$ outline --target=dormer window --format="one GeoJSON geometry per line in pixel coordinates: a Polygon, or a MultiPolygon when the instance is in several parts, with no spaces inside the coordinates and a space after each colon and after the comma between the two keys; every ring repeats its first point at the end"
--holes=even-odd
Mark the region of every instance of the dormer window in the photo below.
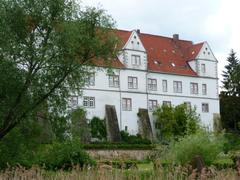
{"type": "Polygon", "coordinates": [[[201,71],[202,73],[206,73],[206,65],[205,64],[201,64],[201,71]]]}
{"type": "Polygon", "coordinates": [[[175,63],[171,63],[172,67],[175,67],[176,66],[175,63]]]}
{"type": "Polygon", "coordinates": [[[132,55],[131,57],[131,61],[133,66],[140,66],[141,64],[141,59],[139,55],[132,55]]]}

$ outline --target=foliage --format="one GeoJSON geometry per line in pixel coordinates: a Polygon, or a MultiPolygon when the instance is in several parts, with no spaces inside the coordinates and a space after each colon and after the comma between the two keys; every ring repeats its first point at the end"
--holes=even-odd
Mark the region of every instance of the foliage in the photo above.
{"type": "Polygon", "coordinates": [[[125,131],[121,131],[120,134],[121,134],[121,138],[124,143],[131,144],[151,144],[151,141],[147,139],[143,139],[140,134],[135,135],[131,135],[127,132],[125,131]]]}
{"type": "Polygon", "coordinates": [[[117,149],[130,150],[151,150],[155,148],[155,145],[151,144],[135,144],[119,143],[100,143],[96,144],[97,143],[93,144],[84,144],[83,147],[85,149],[94,149],[92,150],[98,149],[113,150],[117,149]]]}
{"type": "MultiPolygon", "coordinates": [[[[100,166],[99,168],[92,168],[94,169],[85,168],[81,170],[77,167],[70,172],[58,171],[55,172],[51,171],[47,171],[43,169],[35,167],[29,168],[31,169],[26,169],[22,167],[17,168],[0,172],[0,179],[34,179],[43,179],[47,180],[58,179],[113,179],[138,179],[136,180],[143,179],[141,180],[150,179],[182,179],[180,180],[187,179],[199,179],[199,174],[193,171],[190,175],[188,169],[183,167],[177,167],[165,168],[159,167],[155,170],[149,168],[145,169],[138,168],[138,169],[123,170],[121,169],[112,169],[110,166],[108,170],[100,166]]],[[[202,179],[212,179],[221,180],[226,179],[228,180],[239,179],[235,169],[228,169],[218,170],[211,167],[211,172],[210,177],[203,173],[201,176],[202,179]]]]}
{"type": "Polygon", "coordinates": [[[153,113],[156,119],[156,123],[155,125],[157,130],[160,130],[157,134],[158,139],[163,142],[165,141],[169,141],[170,139],[174,137],[175,138],[182,137],[182,136],[194,133],[200,128],[199,123],[199,117],[196,112],[196,108],[188,108],[186,104],[182,104],[175,107],[170,106],[166,105],[163,105],[157,108],[153,113]]]}
{"type": "Polygon", "coordinates": [[[220,107],[221,119],[223,127],[224,128],[227,130],[234,131],[239,131],[240,129],[240,97],[236,97],[227,95],[223,93],[221,93],[220,96],[220,107]]]}
{"type": "Polygon", "coordinates": [[[33,121],[25,121],[26,124],[21,123],[17,126],[0,141],[0,152],[1,156],[0,161],[0,169],[4,169],[8,167],[9,166],[13,167],[19,165],[27,167],[31,167],[34,163],[36,157],[35,154],[39,146],[39,141],[43,141],[39,137],[41,133],[41,128],[38,123],[37,123],[33,121]]]}
{"type": "Polygon", "coordinates": [[[223,71],[223,76],[224,78],[222,82],[223,84],[224,89],[224,93],[227,95],[234,96],[240,96],[240,75],[239,71],[240,66],[239,61],[237,57],[235,52],[232,49],[231,51],[228,58],[227,59],[228,63],[225,67],[226,71],[223,71]]]}
{"type": "Polygon", "coordinates": [[[78,165],[81,167],[85,165],[95,165],[95,161],[90,158],[90,157],[83,149],[79,139],[75,139],[71,141],[66,141],[61,143],[57,142],[55,142],[47,147],[46,146],[43,152],[42,150],[39,156],[39,161],[38,163],[40,164],[48,170],[57,170],[61,169],[68,170],[72,169],[74,166],[78,165]]]}
{"type": "Polygon", "coordinates": [[[191,161],[195,156],[199,156],[203,158],[204,162],[208,165],[210,165],[216,160],[218,155],[223,151],[223,149],[225,142],[223,135],[214,136],[213,134],[202,131],[199,131],[198,133],[185,136],[178,141],[172,142],[169,147],[169,150],[165,151],[164,158],[174,164],[179,164],[183,165],[191,162],[191,161]]]}
{"type": "Polygon", "coordinates": [[[100,140],[106,140],[107,136],[106,126],[104,118],[103,120],[97,117],[93,117],[90,122],[91,130],[92,139],[93,138],[98,138],[100,140]]]}
{"type": "Polygon", "coordinates": [[[87,113],[84,109],[80,108],[77,108],[71,112],[71,133],[73,138],[78,138],[82,141],[80,142],[86,143],[90,141],[90,135],[91,137],[90,130],[86,117],[86,113],[87,113]]]}
{"type": "Polygon", "coordinates": [[[3,137],[21,121],[23,121],[27,118],[35,117],[39,110],[39,106],[45,103],[48,110],[53,114],[64,114],[67,106],[68,97],[71,93],[80,94],[89,73],[93,71],[94,61],[101,59],[105,61],[105,64],[110,65],[110,60],[117,54],[116,43],[118,43],[116,36],[112,30],[114,23],[112,19],[103,10],[94,8],[81,8],[72,0],[56,0],[52,1],[48,0],[35,1],[23,0],[0,0],[0,81],[0,139],[3,137]]]}

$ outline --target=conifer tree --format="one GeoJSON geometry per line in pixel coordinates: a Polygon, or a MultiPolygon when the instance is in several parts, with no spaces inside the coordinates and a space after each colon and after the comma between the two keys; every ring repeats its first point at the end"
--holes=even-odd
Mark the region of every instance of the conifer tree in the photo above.
{"type": "Polygon", "coordinates": [[[239,93],[240,87],[239,87],[240,73],[237,71],[240,70],[239,66],[240,66],[238,58],[237,60],[236,52],[232,49],[230,53],[228,58],[227,59],[228,63],[225,67],[225,69],[227,70],[223,71],[223,77],[224,77],[222,82],[223,84],[224,91],[226,95],[230,95],[234,96],[238,95],[238,96],[240,95],[239,93]]]}

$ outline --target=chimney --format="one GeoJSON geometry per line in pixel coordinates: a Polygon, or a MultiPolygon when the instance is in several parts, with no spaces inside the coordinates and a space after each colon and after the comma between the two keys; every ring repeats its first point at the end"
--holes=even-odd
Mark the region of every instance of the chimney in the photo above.
{"type": "Polygon", "coordinates": [[[179,34],[173,34],[173,40],[175,41],[179,40],[179,34]]]}
{"type": "Polygon", "coordinates": [[[140,29],[138,29],[136,30],[139,35],[140,33],[140,29]]]}

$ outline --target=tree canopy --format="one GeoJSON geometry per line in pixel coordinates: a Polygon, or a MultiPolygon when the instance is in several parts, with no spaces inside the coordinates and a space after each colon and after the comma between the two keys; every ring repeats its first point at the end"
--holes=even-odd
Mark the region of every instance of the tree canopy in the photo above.
{"type": "Polygon", "coordinates": [[[240,66],[239,61],[234,50],[231,50],[231,51],[228,58],[227,59],[228,64],[225,67],[225,69],[227,70],[223,71],[223,77],[224,77],[223,81],[222,81],[225,94],[230,95],[236,96],[240,96],[240,74],[239,69],[240,71],[240,66]]]}
{"type": "Polygon", "coordinates": [[[71,93],[80,93],[86,78],[92,68],[93,60],[101,59],[108,61],[115,56],[117,51],[116,44],[118,41],[112,30],[114,26],[114,22],[110,16],[106,15],[103,10],[94,8],[82,8],[72,0],[43,0],[39,1],[29,0],[0,0],[0,99],[0,139],[3,137],[20,122],[28,118],[35,118],[41,111],[43,105],[52,113],[65,113],[68,98],[71,93]]]}

